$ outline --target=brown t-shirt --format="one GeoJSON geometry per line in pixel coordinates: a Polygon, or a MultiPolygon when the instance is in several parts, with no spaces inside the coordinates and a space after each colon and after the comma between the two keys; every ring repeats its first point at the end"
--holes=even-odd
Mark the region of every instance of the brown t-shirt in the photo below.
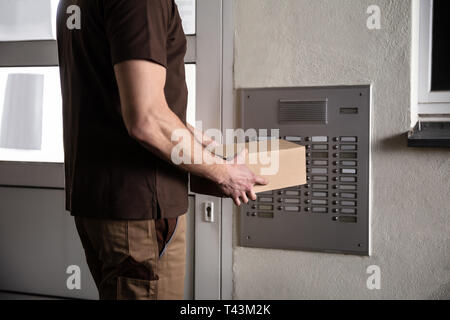
{"type": "Polygon", "coordinates": [[[167,68],[167,78],[165,86],[165,94],[168,104],[175,114],[184,122],[186,118],[187,90],[185,79],[184,58],[186,51],[186,41],[177,7],[173,0],[61,0],[58,8],[57,29],[61,81],[63,104],[66,193],[67,209],[76,216],[111,219],[144,219],[173,218],[185,213],[188,206],[187,174],[171,164],[160,159],[129,136],[122,117],[118,88],[113,68],[115,64],[132,59],[142,59],[157,63],[167,68]],[[76,28],[77,11],[70,5],[77,5],[80,10],[80,29],[76,28]]]}

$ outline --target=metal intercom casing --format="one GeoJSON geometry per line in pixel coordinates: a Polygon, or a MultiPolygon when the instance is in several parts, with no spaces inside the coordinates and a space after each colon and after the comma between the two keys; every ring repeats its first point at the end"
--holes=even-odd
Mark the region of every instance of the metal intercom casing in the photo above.
{"type": "Polygon", "coordinates": [[[243,129],[269,129],[279,129],[279,137],[306,146],[307,160],[307,185],[258,194],[258,200],[240,207],[240,245],[248,247],[252,247],[330,252],[363,255],[369,255],[369,191],[370,129],[370,86],[346,86],[340,87],[290,88],[241,89],[241,120],[243,129]]]}

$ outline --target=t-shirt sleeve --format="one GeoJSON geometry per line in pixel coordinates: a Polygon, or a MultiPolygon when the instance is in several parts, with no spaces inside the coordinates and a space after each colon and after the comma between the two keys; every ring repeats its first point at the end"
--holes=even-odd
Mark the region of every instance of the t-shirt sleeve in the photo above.
{"type": "Polygon", "coordinates": [[[113,65],[123,61],[136,59],[143,60],[148,60],[159,64],[167,68],[167,37],[169,20],[169,11],[163,0],[104,0],[104,18],[106,34],[109,42],[111,53],[111,57],[113,65]]]}

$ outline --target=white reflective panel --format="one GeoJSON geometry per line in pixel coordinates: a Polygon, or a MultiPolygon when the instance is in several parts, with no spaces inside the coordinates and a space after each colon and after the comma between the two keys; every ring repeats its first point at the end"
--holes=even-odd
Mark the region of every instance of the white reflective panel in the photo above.
{"type": "Polygon", "coordinates": [[[285,203],[292,204],[298,204],[300,203],[300,199],[283,199],[284,204],[285,203]]]}
{"type": "Polygon", "coordinates": [[[56,39],[56,30],[55,26],[56,20],[56,11],[59,0],[0,0],[0,41],[12,41],[41,40],[56,39]]]}
{"type": "Polygon", "coordinates": [[[58,67],[31,68],[0,68],[0,161],[50,162],[62,163],[64,158],[63,153],[62,104],[58,67]]]}
{"type": "Polygon", "coordinates": [[[354,201],[341,201],[340,205],[341,204],[343,206],[356,206],[357,203],[354,201]]]}
{"type": "Polygon", "coordinates": [[[350,199],[354,199],[356,198],[356,194],[354,193],[341,193],[340,196],[342,198],[350,199]]]}
{"type": "Polygon", "coordinates": [[[284,209],[285,211],[296,212],[300,211],[300,208],[296,206],[288,206],[284,207],[284,209]]]}
{"type": "Polygon", "coordinates": [[[340,140],[342,142],[352,143],[356,143],[357,141],[357,137],[341,137],[340,140]]]}
{"type": "Polygon", "coordinates": [[[326,192],[313,192],[312,196],[315,197],[328,197],[328,193],[326,192]]]}
{"type": "Polygon", "coordinates": [[[302,138],[298,136],[286,136],[285,139],[286,141],[295,142],[301,142],[302,140],[302,138]]]}
{"type": "Polygon", "coordinates": [[[196,0],[175,0],[176,3],[182,20],[183,26],[184,31],[186,35],[192,35],[196,33],[196,0]]]}
{"type": "Polygon", "coordinates": [[[320,145],[313,145],[312,148],[314,150],[328,150],[328,145],[324,144],[320,145]]]}
{"type": "Polygon", "coordinates": [[[326,168],[312,168],[311,171],[312,174],[328,174],[328,169],[326,168]]]}
{"type": "Polygon", "coordinates": [[[341,169],[341,173],[344,174],[356,174],[357,172],[357,170],[355,169],[341,169]]]}
{"type": "Polygon", "coordinates": [[[314,142],[328,142],[328,137],[326,136],[315,136],[311,138],[311,141],[314,142]]]}
{"type": "Polygon", "coordinates": [[[341,150],[348,151],[352,151],[357,150],[357,146],[355,145],[341,145],[341,150]]]}
{"type": "Polygon", "coordinates": [[[340,180],[342,182],[357,182],[357,178],[355,177],[340,177],[339,181],[340,180]]]}
{"type": "Polygon", "coordinates": [[[0,133],[0,148],[35,150],[40,150],[42,143],[42,124],[43,102],[43,96],[44,76],[41,74],[14,74],[8,74],[5,90],[0,133]]]}
{"type": "Polygon", "coordinates": [[[188,96],[187,117],[187,122],[195,128],[196,114],[196,64],[186,64],[185,67],[186,78],[186,82],[188,90],[188,96]]]}
{"type": "Polygon", "coordinates": [[[340,213],[345,214],[356,214],[356,209],[350,208],[342,208],[341,210],[340,208],[340,213]]]}
{"type": "Polygon", "coordinates": [[[357,186],[355,185],[340,185],[339,188],[341,190],[356,190],[357,188],[357,186]]]}

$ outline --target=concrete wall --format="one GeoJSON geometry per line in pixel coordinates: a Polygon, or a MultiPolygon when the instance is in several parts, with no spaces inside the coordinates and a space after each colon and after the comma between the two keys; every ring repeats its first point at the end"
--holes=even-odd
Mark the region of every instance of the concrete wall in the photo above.
{"type": "Polygon", "coordinates": [[[235,32],[235,88],[286,86],[309,86],[371,84],[373,89],[372,114],[372,256],[368,258],[350,256],[274,250],[240,248],[235,235],[233,256],[234,299],[322,299],[423,298],[450,298],[450,154],[448,150],[428,149],[407,149],[405,133],[410,128],[410,58],[411,36],[411,0],[234,0],[235,32]],[[372,4],[380,5],[382,13],[382,30],[369,31],[366,26],[367,8],[372,4]],[[381,290],[368,290],[366,268],[371,265],[378,265],[382,269],[381,290]]]}

